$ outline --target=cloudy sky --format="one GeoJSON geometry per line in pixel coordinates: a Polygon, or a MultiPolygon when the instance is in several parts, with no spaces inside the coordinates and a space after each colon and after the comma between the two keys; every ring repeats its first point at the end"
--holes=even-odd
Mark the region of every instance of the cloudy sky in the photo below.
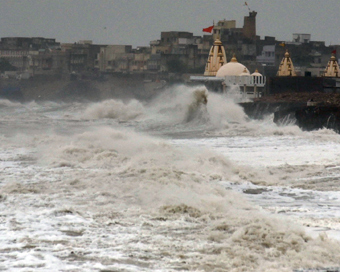
{"type": "Polygon", "coordinates": [[[264,38],[264,36],[274,36],[280,41],[291,41],[293,33],[310,33],[313,41],[325,41],[327,45],[340,44],[340,0],[247,0],[248,6],[244,5],[245,1],[237,0],[0,0],[0,37],[20,36],[25,37],[31,37],[36,36],[50,38],[55,38],[60,42],[75,42],[79,40],[91,40],[98,44],[129,44],[135,47],[148,45],[149,41],[159,39],[161,31],[187,31],[192,32],[196,35],[203,35],[202,29],[211,25],[213,21],[224,20],[236,20],[237,27],[243,27],[243,17],[248,15],[248,8],[257,11],[257,34],[264,38]]]}

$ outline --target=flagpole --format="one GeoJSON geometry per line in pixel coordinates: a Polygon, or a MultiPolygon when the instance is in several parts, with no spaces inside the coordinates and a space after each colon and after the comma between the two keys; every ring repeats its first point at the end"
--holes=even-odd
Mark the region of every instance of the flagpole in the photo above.
{"type": "Polygon", "coordinates": [[[244,6],[247,6],[249,13],[250,11],[250,10],[249,6],[247,2],[245,2],[244,6]]]}

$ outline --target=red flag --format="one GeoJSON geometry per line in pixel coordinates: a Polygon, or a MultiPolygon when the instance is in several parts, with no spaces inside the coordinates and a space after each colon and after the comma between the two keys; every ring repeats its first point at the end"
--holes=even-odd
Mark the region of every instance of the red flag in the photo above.
{"type": "Polygon", "coordinates": [[[206,32],[211,33],[214,27],[214,26],[214,25],[207,28],[203,28],[203,32],[206,32]]]}
{"type": "Polygon", "coordinates": [[[332,54],[336,54],[336,50],[334,50],[333,49],[332,54]]]}

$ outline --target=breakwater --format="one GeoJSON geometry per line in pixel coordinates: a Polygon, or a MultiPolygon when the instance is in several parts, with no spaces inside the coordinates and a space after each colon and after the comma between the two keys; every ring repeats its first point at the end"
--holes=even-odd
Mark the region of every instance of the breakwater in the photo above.
{"type": "Polygon", "coordinates": [[[303,130],[308,131],[326,128],[331,129],[338,133],[340,132],[340,106],[336,105],[309,105],[305,102],[253,102],[249,103],[239,103],[244,109],[245,113],[251,118],[256,119],[262,119],[268,115],[273,115],[273,121],[278,125],[295,124],[303,130]]]}

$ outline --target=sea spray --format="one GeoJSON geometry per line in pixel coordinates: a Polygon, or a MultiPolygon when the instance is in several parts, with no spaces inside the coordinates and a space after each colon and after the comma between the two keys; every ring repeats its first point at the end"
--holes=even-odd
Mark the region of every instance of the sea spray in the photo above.
{"type": "Polygon", "coordinates": [[[210,118],[210,122],[216,127],[214,128],[222,129],[226,127],[231,123],[236,123],[243,124],[247,122],[247,117],[242,108],[242,107],[235,103],[233,100],[222,94],[213,93],[209,93],[209,96],[207,106],[208,113],[210,118]]]}
{"type": "Polygon", "coordinates": [[[194,91],[192,96],[193,100],[193,101],[189,106],[185,119],[186,123],[194,120],[205,123],[209,120],[209,118],[206,107],[207,103],[208,92],[207,92],[206,88],[199,88],[194,91]]]}
{"type": "MultiPolygon", "coordinates": [[[[54,105],[52,114],[49,106],[44,113],[43,108],[31,107],[32,115],[19,108],[6,125],[21,124],[22,132],[14,137],[6,137],[1,146],[1,177],[0,200],[2,222],[1,251],[0,261],[5,270],[63,270],[162,271],[186,270],[193,271],[288,271],[302,267],[309,268],[338,266],[339,242],[327,238],[326,228],[310,237],[301,225],[301,218],[279,212],[273,216],[264,204],[261,209],[254,201],[247,200],[247,195],[233,189],[250,181],[257,185],[260,180],[268,193],[279,188],[271,185],[288,186],[281,196],[289,199],[289,187],[299,173],[313,178],[311,155],[317,155],[312,162],[319,165],[333,162],[336,168],[339,143],[326,141],[335,137],[326,131],[313,134],[276,133],[271,124],[252,123],[239,111],[236,104],[231,104],[235,109],[230,114],[225,110],[215,115],[209,108],[209,99],[215,95],[209,93],[206,107],[210,122],[216,116],[221,116],[212,127],[229,132],[225,137],[218,137],[225,142],[217,142],[215,137],[186,138],[185,129],[198,129],[194,119],[185,123],[186,113],[193,101],[194,87],[178,92],[178,101],[184,100],[182,95],[189,98],[180,111],[176,112],[170,99],[161,101],[157,109],[150,104],[144,106],[144,113],[129,123],[134,125],[129,129],[123,128],[113,118],[98,118],[71,120],[65,116],[81,116],[89,105],[54,105]],[[181,145],[172,140],[147,136],[154,131],[139,132],[144,122],[149,122],[148,126],[161,124],[166,120],[161,128],[177,129],[178,135],[187,141],[181,145]],[[269,172],[275,164],[281,165],[287,158],[297,166],[292,167],[287,165],[269,172]],[[262,175],[261,163],[268,166],[268,175],[262,175]],[[65,130],[47,129],[59,126],[65,130]],[[27,133],[28,129],[39,131],[34,133],[27,133]],[[229,182],[230,186],[225,187],[222,182],[229,182]],[[311,168],[302,166],[309,163],[311,168]],[[194,139],[199,144],[193,145],[194,139]],[[287,172],[287,179],[282,177],[287,172]]],[[[330,198],[326,203],[332,212],[334,199],[330,198]]],[[[308,199],[299,198],[301,205],[308,205],[308,199]]],[[[263,193],[258,196],[265,202],[267,196],[263,193]]],[[[280,204],[270,199],[270,204],[275,207],[280,204]]],[[[289,212],[294,213],[295,201],[291,201],[292,208],[289,212]]],[[[313,223],[327,222],[321,217],[313,223]]],[[[4,109],[1,116],[7,116],[8,112],[4,109]]],[[[321,196],[316,202],[324,202],[321,196]]],[[[167,134],[161,130],[159,135],[167,134]]],[[[315,190],[310,193],[315,197],[315,190]]]]}
{"type": "Polygon", "coordinates": [[[183,85],[179,85],[168,89],[152,100],[148,105],[148,113],[156,119],[161,120],[169,124],[177,124],[190,121],[196,118],[201,118],[205,119],[207,117],[198,113],[202,111],[207,103],[208,97],[208,93],[207,89],[203,86],[190,87],[183,85]]]}
{"type": "Polygon", "coordinates": [[[0,99],[0,108],[5,107],[9,108],[10,107],[17,107],[21,106],[21,103],[17,102],[14,102],[7,99],[0,99]]]}
{"type": "Polygon", "coordinates": [[[140,116],[144,113],[144,107],[140,102],[136,100],[132,100],[126,103],[112,99],[96,103],[89,106],[84,113],[84,118],[88,119],[92,119],[109,118],[116,119],[120,121],[126,121],[135,119],[140,116]]]}
{"type": "MultiPolygon", "coordinates": [[[[51,259],[44,250],[40,251],[40,261],[33,259],[32,264],[45,266],[48,259],[58,266],[58,259],[64,260],[63,267],[71,268],[75,260],[85,269],[94,266],[93,259],[107,269],[124,269],[126,263],[133,263],[136,270],[145,269],[143,260],[147,259],[150,272],[156,267],[166,270],[180,269],[195,270],[247,271],[252,270],[281,271],[288,268],[328,266],[335,265],[338,260],[339,244],[323,236],[315,239],[310,237],[299,227],[290,222],[265,213],[249,202],[240,194],[223,188],[216,181],[233,178],[237,173],[237,167],[219,155],[200,149],[174,147],[165,141],[127,130],[102,127],[69,137],[40,135],[34,139],[40,160],[38,166],[47,174],[35,179],[35,183],[9,184],[1,188],[1,195],[6,195],[2,204],[6,209],[15,208],[16,217],[6,213],[11,219],[10,229],[16,233],[17,241],[26,241],[27,245],[49,250],[56,259],[51,259]],[[30,240],[25,240],[24,230],[29,232],[30,240]],[[44,227],[34,228],[35,223],[44,227]]],[[[4,237],[2,245],[8,248],[14,242],[4,237]]],[[[20,256],[19,248],[11,251],[12,256],[20,256]]],[[[21,260],[11,259],[17,266],[21,260]]]]}
{"type": "Polygon", "coordinates": [[[251,102],[246,93],[244,93],[243,87],[233,84],[235,85],[227,85],[224,94],[228,100],[232,100],[234,103],[251,102]],[[241,89],[242,87],[242,91],[241,89]]]}

